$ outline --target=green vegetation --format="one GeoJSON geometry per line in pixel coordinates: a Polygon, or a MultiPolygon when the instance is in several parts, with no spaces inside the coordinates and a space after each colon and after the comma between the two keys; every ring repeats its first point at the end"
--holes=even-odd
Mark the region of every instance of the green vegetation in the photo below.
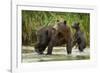
{"type": "MultiPolygon", "coordinates": [[[[37,29],[38,30],[40,28],[44,26],[53,26],[55,25],[57,20],[66,20],[69,26],[71,27],[72,23],[77,21],[80,22],[80,26],[81,28],[85,33],[87,42],[87,46],[91,45],[89,44],[90,42],[89,43],[90,39],[90,14],[88,13],[79,13],[65,12],[55,12],[41,11],[34,11],[30,10],[32,11],[26,10],[22,10],[22,44],[25,45],[30,45],[35,43],[36,41],[36,37],[35,33],[37,29]]],[[[73,29],[72,32],[74,32],[73,29]]]]}

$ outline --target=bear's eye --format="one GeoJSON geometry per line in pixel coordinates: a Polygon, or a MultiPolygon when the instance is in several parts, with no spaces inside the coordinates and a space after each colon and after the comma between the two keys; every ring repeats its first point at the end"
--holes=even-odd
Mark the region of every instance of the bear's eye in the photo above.
{"type": "Polygon", "coordinates": [[[59,38],[63,37],[63,36],[59,31],[58,36],[59,38]]]}

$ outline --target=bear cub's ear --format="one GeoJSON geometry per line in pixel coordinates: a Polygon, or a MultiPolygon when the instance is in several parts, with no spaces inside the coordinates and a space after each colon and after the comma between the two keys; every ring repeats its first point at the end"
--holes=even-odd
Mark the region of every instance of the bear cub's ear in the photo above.
{"type": "Polygon", "coordinates": [[[80,23],[78,21],[77,23],[78,27],[80,23]]]}
{"type": "Polygon", "coordinates": [[[64,24],[66,24],[66,21],[64,19],[64,24]]]}

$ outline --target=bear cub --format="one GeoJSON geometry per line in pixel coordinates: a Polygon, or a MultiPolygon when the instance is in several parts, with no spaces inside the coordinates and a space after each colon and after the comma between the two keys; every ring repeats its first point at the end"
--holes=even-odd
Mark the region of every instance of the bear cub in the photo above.
{"type": "Polygon", "coordinates": [[[78,48],[80,52],[83,52],[86,47],[86,39],[84,33],[85,32],[82,32],[79,25],[80,23],[79,22],[75,22],[72,26],[73,29],[75,29],[75,32],[73,37],[74,41],[73,40],[73,45],[74,47],[77,43],[78,48]]]}

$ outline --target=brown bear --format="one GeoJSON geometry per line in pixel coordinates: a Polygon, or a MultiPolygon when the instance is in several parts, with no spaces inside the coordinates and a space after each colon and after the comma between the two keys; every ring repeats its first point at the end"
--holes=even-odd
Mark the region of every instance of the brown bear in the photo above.
{"type": "Polygon", "coordinates": [[[43,53],[46,48],[47,47],[48,47],[47,51],[47,55],[51,55],[52,53],[53,48],[54,46],[58,46],[59,44],[59,46],[63,44],[66,44],[66,49],[68,54],[71,54],[72,49],[71,45],[73,44],[71,44],[72,40],[71,35],[71,31],[69,27],[66,23],[66,21],[61,21],[63,22],[58,21],[57,24],[57,28],[56,29],[52,27],[48,26],[50,27],[44,27],[37,31],[37,42],[35,46],[35,51],[39,54],[43,54],[43,53]]]}

